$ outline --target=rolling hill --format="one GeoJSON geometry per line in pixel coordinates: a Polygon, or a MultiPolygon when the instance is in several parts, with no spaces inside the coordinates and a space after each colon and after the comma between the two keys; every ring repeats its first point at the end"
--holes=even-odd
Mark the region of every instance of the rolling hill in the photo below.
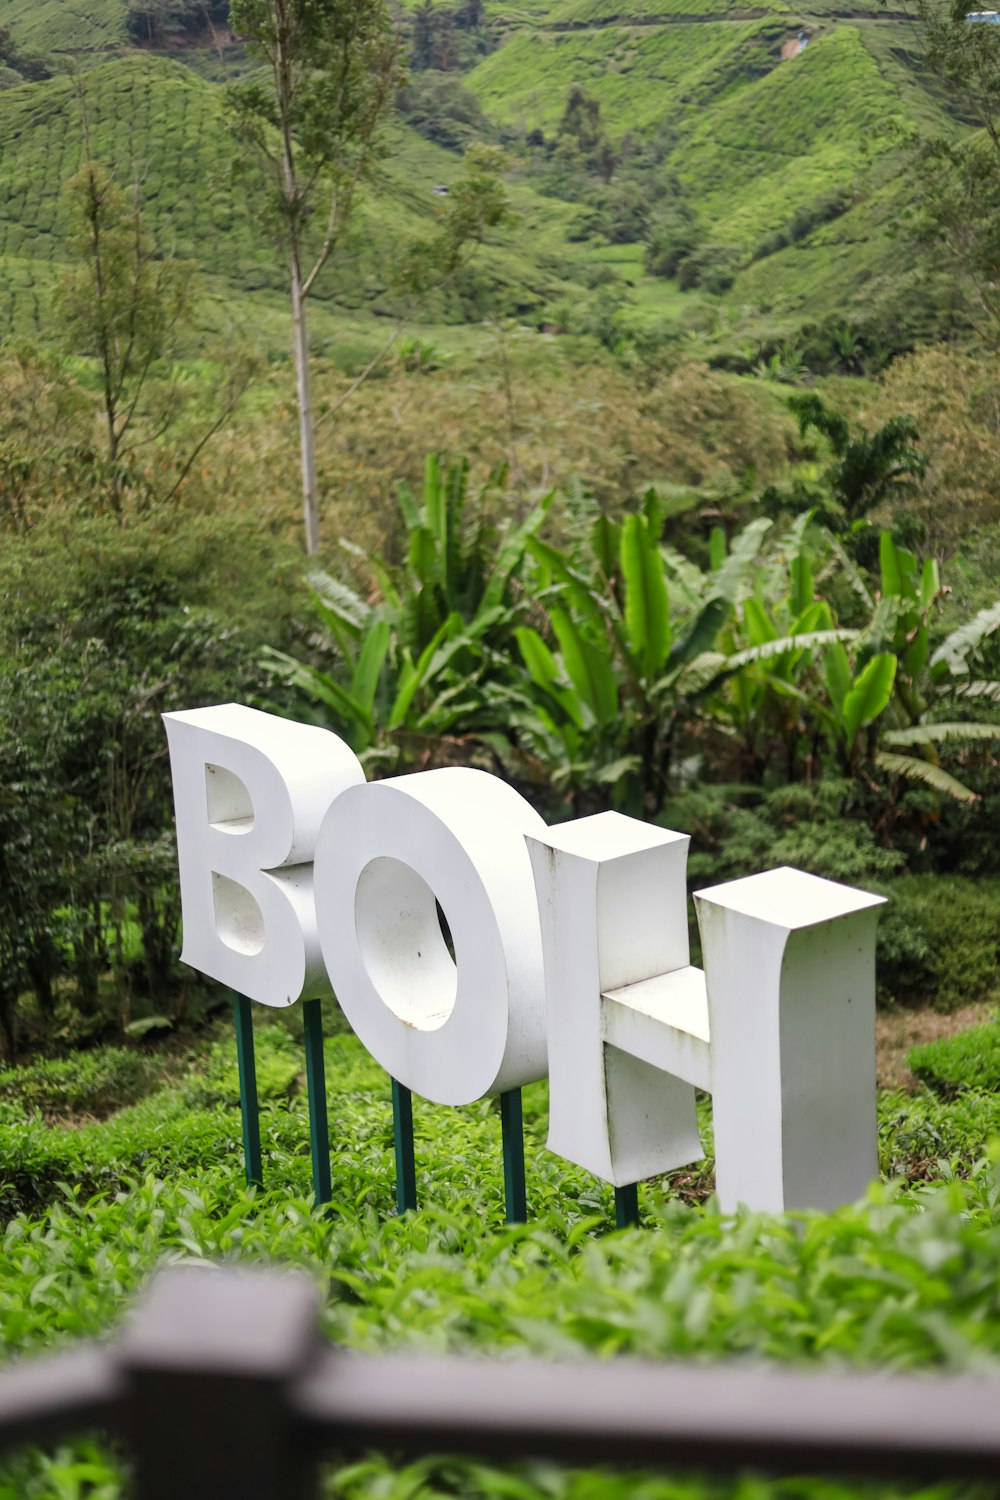
{"type": "MultiPolygon", "coordinates": [[[[457,326],[499,313],[558,327],[566,304],[583,306],[610,277],[625,320],[655,328],[704,319],[705,293],[678,294],[676,284],[644,274],[642,243],[609,247],[588,230],[578,194],[561,192],[546,169],[571,88],[582,88],[597,104],[610,142],[655,141],[660,171],[707,243],[723,247],[734,267],[724,299],[748,336],[790,334],[804,323],[865,317],[907,295],[907,273],[891,228],[906,193],[896,165],[899,134],[916,121],[946,130],[957,128],[918,76],[906,19],[852,0],[810,0],[805,8],[774,0],[750,5],[719,0],[486,0],[484,41],[459,79],[515,156],[510,185],[519,224],[495,237],[455,289],[432,300],[423,315],[428,323],[457,326]]],[[[215,76],[227,76],[225,50],[197,33],[163,46],[130,47],[124,0],[0,0],[0,24],[20,48],[45,58],[52,76],[0,90],[0,327],[46,333],[53,280],[66,253],[63,185],[79,165],[84,115],[93,151],[125,181],[136,182],[157,241],[199,262],[211,295],[208,322],[240,324],[284,346],[284,279],[244,184],[232,177],[233,149],[215,76]]],[[[363,347],[396,308],[390,273],[400,243],[432,226],[438,186],[454,177],[461,159],[399,121],[391,154],[365,204],[350,246],[326,280],[315,332],[319,347],[334,346],[347,324],[363,347]]]]}

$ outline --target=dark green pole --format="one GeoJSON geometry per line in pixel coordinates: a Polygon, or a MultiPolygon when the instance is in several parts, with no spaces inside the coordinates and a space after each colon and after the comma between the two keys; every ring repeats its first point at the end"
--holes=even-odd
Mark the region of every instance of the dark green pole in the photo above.
{"type": "Polygon", "coordinates": [[[332,1194],[329,1129],[324,1056],[321,1000],[314,999],[303,1002],[303,1020],[313,1186],[316,1203],[320,1205],[330,1202],[332,1194]]]}
{"type": "Polygon", "coordinates": [[[517,1088],[501,1093],[500,1097],[506,1221],[509,1225],[527,1223],[526,1187],[521,1090],[517,1088]]]}
{"type": "Polygon", "coordinates": [[[639,1214],[637,1184],[633,1183],[619,1188],[615,1188],[615,1207],[616,1229],[639,1227],[639,1214]]]}
{"type": "Polygon", "coordinates": [[[393,1078],[392,1087],[397,1208],[400,1215],[417,1208],[417,1199],[411,1090],[393,1078]]]}
{"type": "Polygon", "coordinates": [[[246,1181],[248,1185],[263,1185],[259,1108],[257,1091],[251,1001],[246,997],[233,992],[232,999],[236,1037],[246,1181]]]}

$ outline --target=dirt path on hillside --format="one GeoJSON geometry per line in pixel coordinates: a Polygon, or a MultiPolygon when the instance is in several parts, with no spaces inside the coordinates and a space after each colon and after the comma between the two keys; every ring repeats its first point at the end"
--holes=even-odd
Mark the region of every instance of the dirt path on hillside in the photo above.
{"type": "MultiPolygon", "coordinates": [[[[787,21],[789,30],[800,29],[800,21],[789,19],[793,14],[751,8],[732,12],[726,15],[673,13],[668,15],[631,16],[625,13],[580,20],[528,23],[518,30],[554,33],[575,33],[601,30],[616,27],[623,30],[684,25],[709,25],[739,27],[756,20],[787,21]]],[[[912,19],[907,12],[892,10],[846,9],[836,14],[830,12],[814,17],[802,12],[804,19],[824,23],[860,21],[894,24],[912,19]]]]}
{"type": "Polygon", "coordinates": [[[997,1012],[996,1002],[984,1001],[945,1014],[929,1009],[878,1013],[876,1025],[877,1051],[877,1080],[880,1087],[912,1089],[917,1081],[905,1062],[911,1048],[964,1030],[987,1021],[997,1012]]]}

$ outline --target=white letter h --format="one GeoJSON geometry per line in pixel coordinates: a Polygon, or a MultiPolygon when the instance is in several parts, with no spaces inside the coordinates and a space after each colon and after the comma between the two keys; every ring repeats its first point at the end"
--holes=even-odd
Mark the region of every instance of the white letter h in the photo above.
{"type": "Polygon", "coordinates": [[[705,969],[690,966],[685,878],[689,838],[609,811],[552,828],[543,837],[527,836],[541,916],[548,1014],[551,1149],[619,1188],[701,1158],[694,1088],[712,1092],[717,1190],[725,1212],[743,1203],[756,1210],[781,1211],[795,1207],[829,1208],[858,1198],[877,1171],[874,950],[877,915],[885,899],[785,867],[696,893],[705,969]]]}

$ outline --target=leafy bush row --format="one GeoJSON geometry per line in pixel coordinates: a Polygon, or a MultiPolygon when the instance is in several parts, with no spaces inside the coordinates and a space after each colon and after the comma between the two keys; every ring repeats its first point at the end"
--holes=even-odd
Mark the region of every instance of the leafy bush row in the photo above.
{"type": "MultiPolygon", "coordinates": [[[[713,1206],[690,1207],[665,1183],[643,1189],[644,1229],[609,1235],[609,1192],[582,1172],[541,1150],[545,1091],[534,1087],[525,1094],[532,1223],[515,1229],[503,1227],[498,1118],[489,1103],[458,1111],[416,1107],[421,1210],[400,1220],[393,1212],[392,1147],[388,1081],[353,1038],[336,1036],[328,1042],[335,1201],[330,1215],[310,1203],[304,1102],[272,1102],[263,1112],[267,1191],[246,1190],[233,1099],[210,1110],[190,1110],[185,1096],[198,1077],[84,1130],[43,1128],[13,1117],[14,1072],[0,1120],[0,1173],[33,1136],[36,1168],[48,1178],[33,1207],[10,1215],[0,1258],[0,1338],[9,1352],[35,1351],[56,1342],[105,1334],[156,1264],[177,1260],[277,1263],[302,1267],[325,1295],[324,1331],[349,1348],[472,1351],[557,1358],[614,1354],[702,1359],[733,1357],[902,1369],[931,1367],[1000,1372],[1000,1298],[995,1271],[1000,1249],[1000,1199],[994,1167],[982,1160],[990,1135],[1000,1131],[1000,1099],[967,1092],[952,1102],[892,1095],[881,1103],[882,1165],[898,1175],[936,1180],[912,1188],[874,1187],[865,1203],[830,1214],[721,1217],[713,1206]]],[[[575,1500],[639,1493],[653,1500],[694,1500],[731,1491],[696,1477],[632,1479],[524,1465],[505,1471],[443,1459],[399,1469],[383,1455],[330,1474],[327,1492],[355,1500],[449,1493],[575,1500]]],[[[124,1465],[112,1452],[83,1441],[50,1456],[24,1455],[0,1470],[0,1497],[117,1500],[126,1485],[124,1465]]],[[[263,1069],[296,1058],[298,1043],[277,1025],[263,1024],[257,1038],[263,1069]]],[[[839,1496],[838,1488],[800,1479],[791,1487],[758,1485],[753,1495],[839,1496]]],[[[220,1039],[205,1064],[209,1079],[224,1075],[228,1043],[220,1039]]]]}

